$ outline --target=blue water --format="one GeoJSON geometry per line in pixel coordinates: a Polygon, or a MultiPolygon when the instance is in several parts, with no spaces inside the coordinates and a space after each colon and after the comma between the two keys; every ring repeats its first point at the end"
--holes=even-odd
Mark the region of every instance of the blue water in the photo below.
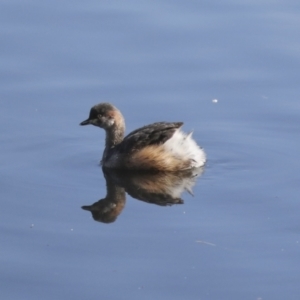
{"type": "Polygon", "coordinates": [[[227,1],[223,2],[195,1],[41,1],[2,1],[0,8],[1,41],[0,98],[1,145],[0,276],[1,299],[195,299],[298,300],[300,292],[299,282],[300,276],[299,176],[300,58],[300,8],[297,1],[227,1]],[[164,207],[139,201],[128,196],[123,210],[115,222],[107,224],[97,222],[80,206],[94,203],[106,195],[106,183],[99,164],[104,144],[104,133],[95,127],[79,127],[79,123],[87,118],[91,106],[102,101],[113,102],[124,114],[128,132],[140,126],[157,121],[185,121],[185,131],[194,130],[194,137],[205,149],[208,159],[204,174],[199,178],[193,190],[194,196],[183,193],[184,204],[164,207]]]}

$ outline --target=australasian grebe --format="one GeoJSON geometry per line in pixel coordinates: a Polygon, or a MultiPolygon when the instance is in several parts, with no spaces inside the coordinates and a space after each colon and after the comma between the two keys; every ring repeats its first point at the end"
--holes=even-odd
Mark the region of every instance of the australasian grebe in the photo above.
{"type": "Polygon", "coordinates": [[[102,165],[106,168],[136,170],[178,171],[204,166],[206,160],[206,156],[203,150],[196,143],[192,138],[192,133],[186,134],[180,130],[183,123],[179,122],[170,123],[164,122],[154,123],[140,128],[133,131],[124,138],[125,126],[124,118],[121,113],[116,107],[109,103],[101,103],[91,108],[89,118],[79,124],[86,125],[91,124],[103,128],[106,132],[106,137],[105,148],[102,159],[102,165]]]}

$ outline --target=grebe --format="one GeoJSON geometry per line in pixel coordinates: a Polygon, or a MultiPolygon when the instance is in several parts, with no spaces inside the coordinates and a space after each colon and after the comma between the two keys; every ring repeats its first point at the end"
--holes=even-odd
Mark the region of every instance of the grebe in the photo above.
{"type": "Polygon", "coordinates": [[[205,152],[196,143],[192,138],[192,133],[186,134],[180,130],[183,124],[182,122],[167,123],[168,122],[158,122],[140,128],[133,131],[124,138],[125,126],[125,122],[122,114],[116,107],[109,103],[101,103],[91,107],[89,118],[79,124],[86,125],[91,124],[103,128],[106,132],[105,148],[101,163],[104,168],[135,170],[145,170],[168,171],[172,172],[186,170],[203,166],[206,160],[205,152]]]}

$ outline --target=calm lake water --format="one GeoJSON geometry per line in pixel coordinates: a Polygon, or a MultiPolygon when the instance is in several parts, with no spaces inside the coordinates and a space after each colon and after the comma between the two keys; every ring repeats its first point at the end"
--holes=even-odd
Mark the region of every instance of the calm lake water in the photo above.
{"type": "Polygon", "coordinates": [[[0,59],[1,185],[0,237],[1,241],[0,272],[1,299],[163,299],[298,300],[300,296],[300,249],[299,200],[300,162],[298,158],[300,148],[299,129],[300,107],[300,6],[298,1],[196,1],[138,0],[112,1],[29,1],[11,0],[0,3],[1,55],[0,59]],[[183,204],[164,206],[146,203],[128,195],[121,212],[113,223],[95,222],[90,212],[82,210],[80,206],[93,204],[106,196],[106,182],[99,164],[104,144],[104,132],[94,127],[80,127],[78,123],[87,118],[91,106],[102,101],[112,102],[124,113],[128,132],[140,126],[156,121],[185,121],[185,131],[193,130],[195,139],[204,147],[209,161],[193,189],[194,197],[186,192],[182,194],[183,204]]]}

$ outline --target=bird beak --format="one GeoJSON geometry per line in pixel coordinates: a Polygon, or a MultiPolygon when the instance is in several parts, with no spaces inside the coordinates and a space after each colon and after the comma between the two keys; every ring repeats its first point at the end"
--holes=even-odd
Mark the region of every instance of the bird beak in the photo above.
{"type": "Polygon", "coordinates": [[[83,126],[84,125],[86,125],[90,124],[90,120],[88,119],[84,121],[79,124],[83,126]]]}
{"type": "Polygon", "coordinates": [[[93,205],[88,205],[80,207],[84,210],[91,211],[93,211],[93,205]]]}

